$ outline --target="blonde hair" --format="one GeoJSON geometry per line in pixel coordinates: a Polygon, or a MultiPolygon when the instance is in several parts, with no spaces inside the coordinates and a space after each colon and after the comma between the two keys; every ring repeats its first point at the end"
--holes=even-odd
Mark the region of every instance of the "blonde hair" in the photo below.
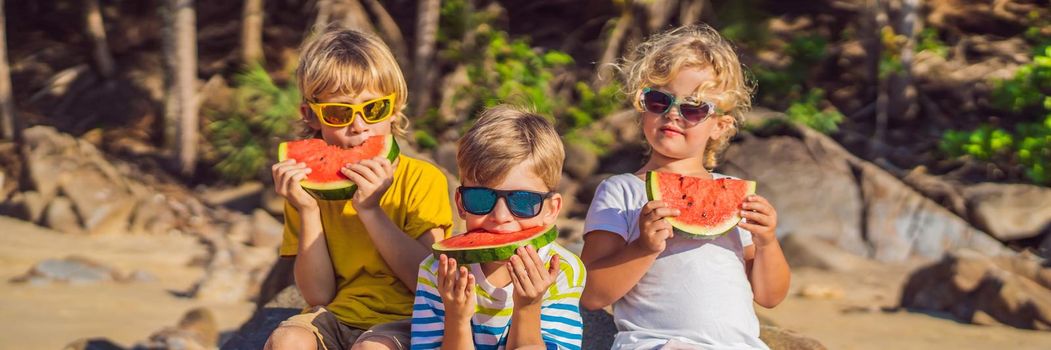
{"type": "Polygon", "coordinates": [[[400,68],[389,48],[377,36],[354,30],[331,27],[306,41],[301,48],[301,55],[296,71],[297,84],[304,103],[317,103],[320,95],[327,93],[337,93],[355,96],[367,90],[384,95],[396,93],[391,131],[397,136],[405,136],[409,121],[403,113],[407,103],[407,84],[400,68]]]}
{"type": "Polygon", "coordinates": [[[733,117],[734,121],[732,128],[720,138],[707,143],[704,154],[704,166],[710,170],[717,165],[717,157],[728,145],[730,139],[736,134],[738,126],[743,122],[743,116],[751,107],[751,98],[755,85],[746,79],[744,70],[731,44],[726,40],[713,28],[705,24],[681,26],[673,30],[653,35],[636,47],[632,56],[620,63],[619,67],[625,82],[624,90],[633,105],[640,110],[642,90],[647,87],[661,86],[670,82],[683,68],[711,68],[715,77],[714,81],[702,83],[692,97],[700,100],[709,101],[715,104],[718,110],[733,117]]]}
{"type": "Polygon", "coordinates": [[[554,191],[560,181],[565,154],[561,138],[551,123],[546,118],[515,106],[499,105],[484,110],[480,113],[477,121],[460,140],[457,156],[457,165],[460,177],[464,180],[487,186],[491,186],[504,180],[513,166],[525,162],[531,165],[533,173],[543,181],[550,191],[554,191]]]}

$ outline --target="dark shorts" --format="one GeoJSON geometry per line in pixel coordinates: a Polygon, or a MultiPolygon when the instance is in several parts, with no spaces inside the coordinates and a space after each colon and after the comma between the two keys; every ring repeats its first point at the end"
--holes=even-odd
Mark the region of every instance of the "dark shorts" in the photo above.
{"type": "Polygon", "coordinates": [[[354,344],[377,338],[390,340],[400,349],[408,349],[410,344],[411,324],[411,319],[408,319],[375,325],[367,330],[354,327],[342,323],[330,312],[323,307],[316,306],[301,314],[289,318],[281,323],[279,327],[299,327],[311,331],[315,336],[318,344],[317,349],[322,350],[335,350],[350,349],[354,344]]]}

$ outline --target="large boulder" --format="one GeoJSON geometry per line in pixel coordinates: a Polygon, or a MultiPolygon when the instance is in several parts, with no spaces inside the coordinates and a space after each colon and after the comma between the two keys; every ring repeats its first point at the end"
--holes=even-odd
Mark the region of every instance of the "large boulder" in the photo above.
{"type": "Polygon", "coordinates": [[[269,336],[280,323],[286,319],[297,314],[308,306],[295,286],[289,286],[270,301],[263,307],[257,310],[254,315],[235,332],[230,337],[220,348],[227,350],[253,350],[263,348],[269,336]]]}
{"type": "Polygon", "coordinates": [[[1046,267],[1046,262],[1027,254],[1011,256],[989,257],[969,249],[947,254],[941,261],[915,271],[905,285],[901,298],[901,307],[948,312],[963,322],[988,325],[1002,324],[1024,329],[1051,330],[1051,267],[1046,267]]]}
{"type": "Polygon", "coordinates": [[[727,150],[717,171],[730,175],[757,181],[759,194],[769,199],[779,213],[778,235],[800,234],[831,243],[851,253],[889,262],[899,262],[915,256],[931,259],[938,259],[944,252],[960,248],[970,248],[993,256],[1007,251],[1000,243],[983,232],[970,226],[966,221],[901,182],[898,178],[875,165],[852,155],[832,139],[811,129],[786,123],[771,123],[752,134],[745,133],[727,150]]]}
{"type": "Polygon", "coordinates": [[[1031,238],[1044,234],[1051,233],[1051,189],[1032,185],[985,183],[964,188],[963,195],[966,200],[971,220],[975,225],[1002,241],[1008,241],[1031,238]]]}

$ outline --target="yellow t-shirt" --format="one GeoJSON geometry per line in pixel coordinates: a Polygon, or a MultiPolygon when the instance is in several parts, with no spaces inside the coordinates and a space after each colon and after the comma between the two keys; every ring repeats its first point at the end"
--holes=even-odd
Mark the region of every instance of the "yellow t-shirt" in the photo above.
{"type": "MultiPolygon", "coordinates": [[[[344,323],[357,328],[368,329],[373,325],[411,318],[414,293],[400,282],[378,252],[349,200],[337,201],[319,200],[322,224],[329,254],[333,264],[337,291],[333,301],[325,307],[344,323]]],[[[452,225],[452,214],[446,177],[437,167],[427,162],[401,155],[396,166],[392,184],[380,200],[380,206],[393,223],[415,240],[433,228],[440,227],[444,229],[446,238],[452,225]]],[[[285,228],[280,254],[284,256],[296,256],[298,251],[298,235],[301,230],[301,220],[296,209],[286,202],[285,209],[285,228]]]]}

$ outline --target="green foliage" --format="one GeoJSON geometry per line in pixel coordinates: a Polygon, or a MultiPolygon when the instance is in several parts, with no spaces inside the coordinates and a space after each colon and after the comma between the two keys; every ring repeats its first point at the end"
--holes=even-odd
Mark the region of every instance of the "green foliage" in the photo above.
{"type": "Polygon", "coordinates": [[[931,27],[927,27],[918,34],[918,40],[916,48],[916,52],[929,52],[943,58],[948,57],[949,47],[940,39],[936,28],[931,27]]]}
{"type": "Polygon", "coordinates": [[[1051,110],[1043,106],[1046,96],[1051,95],[1051,47],[1046,47],[1043,53],[1036,55],[1031,63],[1020,67],[1012,79],[993,82],[992,102],[994,107],[1016,113],[1031,112],[1039,108],[1051,110]]]}
{"type": "Polygon", "coordinates": [[[264,68],[256,64],[235,76],[234,104],[220,110],[206,110],[202,111],[213,121],[207,125],[206,138],[214,150],[215,170],[225,179],[232,181],[241,181],[253,178],[269,163],[278,143],[292,135],[295,122],[298,118],[299,94],[297,87],[292,82],[282,86],[276,85],[264,68]]]}
{"type": "Polygon", "coordinates": [[[763,10],[764,7],[761,0],[740,0],[724,2],[716,9],[716,18],[724,25],[720,26],[719,31],[725,38],[740,45],[751,46],[760,46],[767,42],[771,36],[765,21],[771,16],[763,10]]]}
{"type": "Polygon", "coordinates": [[[758,99],[764,104],[778,106],[783,106],[783,101],[800,98],[812,69],[826,57],[825,49],[828,43],[826,39],[817,35],[805,35],[792,39],[784,50],[791,58],[791,62],[786,68],[771,68],[760,66],[754,69],[755,77],[758,83],[758,99]]]}
{"type": "Polygon", "coordinates": [[[426,149],[432,149],[438,146],[439,143],[438,140],[425,130],[416,130],[413,135],[416,142],[421,148],[426,149]]]}
{"type": "Polygon", "coordinates": [[[439,130],[449,127],[468,128],[473,122],[473,118],[484,108],[504,103],[508,103],[528,108],[551,119],[564,137],[586,143],[588,148],[603,149],[613,140],[606,130],[591,130],[594,122],[623,106],[619,85],[615,83],[595,89],[583,82],[568,84],[564,82],[575,80],[572,70],[575,60],[566,53],[532,46],[526,37],[513,37],[491,24],[495,16],[488,11],[478,11],[466,0],[451,0],[442,3],[442,22],[439,39],[442,60],[464,65],[469,82],[452,93],[454,105],[464,105],[466,119],[447,116],[441,119],[434,110],[429,112],[430,117],[416,125],[419,131],[415,136],[420,144],[430,143],[439,130]],[[452,120],[459,125],[442,125],[441,120],[452,120]]]}
{"type": "Polygon", "coordinates": [[[940,149],[950,156],[969,155],[980,160],[1000,163],[1021,167],[1026,177],[1038,184],[1051,184],[1051,48],[1045,48],[1043,53],[1035,56],[1032,63],[1020,67],[1012,79],[994,82],[992,97],[993,106],[997,108],[1024,116],[1044,116],[1041,119],[1016,124],[1012,132],[986,125],[970,131],[950,130],[943,134],[940,144],[940,149]]]}
{"type": "Polygon", "coordinates": [[[823,103],[825,93],[823,89],[816,88],[810,90],[804,98],[791,104],[786,113],[790,120],[806,125],[820,132],[828,134],[837,131],[839,123],[843,121],[844,117],[835,107],[828,107],[822,108],[819,106],[823,103]]]}
{"type": "Polygon", "coordinates": [[[566,121],[570,128],[580,128],[585,127],[590,124],[596,119],[610,114],[616,110],[621,104],[622,95],[620,92],[621,86],[615,82],[601,88],[597,92],[583,82],[578,82],[575,86],[577,96],[577,100],[576,104],[569,105],[566,114],[568,118],[566,121]]]}

